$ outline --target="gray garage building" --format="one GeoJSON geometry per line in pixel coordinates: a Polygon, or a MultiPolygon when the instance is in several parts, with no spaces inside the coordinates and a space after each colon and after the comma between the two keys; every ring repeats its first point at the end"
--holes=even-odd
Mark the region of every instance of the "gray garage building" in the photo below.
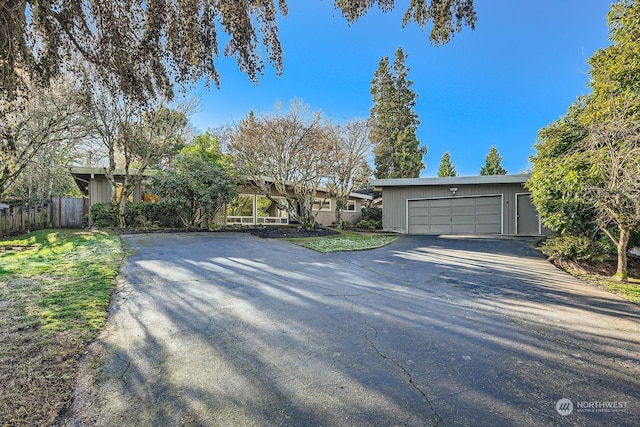
{"type": "Polygon", "coordinates": [[[511,175],[448,177],[439,178],[385,179],[373,181],[374,188],[382,191],[383,211],[383,228],[387,231],[409,234],[489,234],[534,235],[548,234],[548,230],[541,227],[537,210],[532,202],[530,194],[523,185],[529,178],[528,174],[511,175]]]}

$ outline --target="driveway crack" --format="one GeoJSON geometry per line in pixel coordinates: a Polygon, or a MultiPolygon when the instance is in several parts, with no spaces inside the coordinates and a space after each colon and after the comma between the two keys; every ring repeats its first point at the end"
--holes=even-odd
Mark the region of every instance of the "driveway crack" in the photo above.
{"type": "Polygon", "coordinates": [[[125,367],[125,368],[122,373],[119,377],[120,380],[128,389],[129,385],[125,377],[131,366],[131,360],[127,360],[125,367]]]}
{"type": "MultiPolygon", "coordinates": [[[[365,332],[365,339],[372,350],[381,358],[386,361],[390,362],[400,369],[404,375],[408,378],[408,382],[411,388],[420,395],[423,401],[435,417],[436,421],[433,427],[437,427],[440,423],[445,421],[437,412],[427,395],[414,380],[411,372],[404,366],[396,360],[382,352],[373,341],[378,335],[378,331],[373,325],[369,323],[365,315],[359,312],[364,324],[369,330],[365,332]],[[370,337],[373,332],[373,339],[370,337]]],[[[351,302],[351,309],[352,313],[356,313],[355,307],[355,303],[349,299],[349,295],[343,295],[343,297],[351,302]]],[[[417,413],[414,413],[406,420],[404,426],[408,425],[411,420],[417,413]]]]}

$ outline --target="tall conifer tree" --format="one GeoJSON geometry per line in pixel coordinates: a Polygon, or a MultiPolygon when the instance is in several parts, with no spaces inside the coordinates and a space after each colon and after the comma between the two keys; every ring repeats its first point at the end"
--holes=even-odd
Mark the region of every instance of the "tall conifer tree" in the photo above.
{"type": "Polygon", "coordinates": [[[457,176],[457,172],[455,167],[451,160],[449,152],[445,152],[442,157],[440,165],[438,171],[438,177],[453,177],[457,176]]]}
{"type": "Polygon", "coordinates": [[[427,151],[427,146],[420,146],[416,133],[420,121],[415,110],[417,94],[411,88],[413,82],[408,79],[409,68],[405,64],[406,56],[400,47],[396,52],[392,67],[387,56],[382,58],[371,82],[371,92],[374,104],[370,112],[370,140],[375,146],[376,178],[403,178],[418,177],[424,167],[423,158],[427,151]]]}
{"type": "Polygon", "coordinates": [[[493,145],[486,157],[485,161],[485,165],[480,169],[480,175],[507,175],[507,170],[502,167],[501,163],[503,159],[499,154],[497,148],[493,145]]]}

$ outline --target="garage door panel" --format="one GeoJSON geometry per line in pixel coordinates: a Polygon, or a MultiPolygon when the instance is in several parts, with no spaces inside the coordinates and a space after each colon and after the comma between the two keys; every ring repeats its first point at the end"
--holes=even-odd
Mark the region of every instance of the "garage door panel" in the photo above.
{"type": "Polygon", "coordinates": [[[451,225],[450,223],[448,224],[433,224],[430,226],[428,231],[425,231],[421,234],[451,234],[451,225]]]}
{"type": "Polygon", "coordinates": [[[428,199],[408,202],[408,233],[413,234],[501,234],[502,196],[481,196],[479,197],[466,197],[450,198],[428,199]]]}
{"type": "Polygon", "coordinates": [[[496,200],[500,198],[500,196],[489,196],[485,197],[475,197],[474,199],[477,205],[494,205],[496,200]]]}
{"type": "Polygon", "coordinates": [[[476,213],[481,213],[496,214],[500,214],[501,210],[499,205],[496,206],[495,204],[490,205],[486,204],[479,204],[481,205],[476,205],[476,213]]]}
{"type": "Polygon", "coordinates": [[[475,233],[476,229],[475,224],[453,224],[452,227],[452,233],[456,234],[457,233],[461,234],[464,233],[475,233]]]}
{"type": "Polygon", "coordinates": [[[412,225],[412,234],[431,234],[433,233],[429,230],[431,229],[429,225],[412,225]]]}
{"type": "Polygon", "coordinates": [[[454,212],[452,216],[452,223],[455,224],[469,223],[473,224],[476,220],[476,216],[472,214],[467,214],[461,215],[457,214],[454,212]]]}
{"type": "Polygon", "coordinates": [[[468,206],[473,199],[471,198],[450,198],[449,200],[451,206],[456,207],[468,206]]]}
{"type": "Polygon", "coordinates": [[[431,215],[443,215],[450,216],[451,212],[451,206],[448,206],[444,207],[430,207],[429,211],[431,215]]]}
{"type": "Polygon", "coordinates": [[[425,211],[416,211],[416,213],[414,213],[410,212],[410,214],[414,220],[420,220],[427,219],[427,221],[430,217],[431,216],[427,213],[428,214],[422,213],[425,211]]]}
{"type": "Polygon", "coordinates": [[[458,215],[475,215],[476,209],[476,207],[472,205],[464,205],[462,206],[452,206],[452,214],[457,216],[458,215]]]}
{"type": "Polygon", "coordinates": [[[479,223],[495,223],[497,217],[499,220],[499,215],[498,211],[490,214],[484,213],[476,215],[476,222],[479,223]]]}
{"type": "Polygon", "coordinates": [[[476,233],[481,234],[500,234],[501,232],[501,228],[500,224],[476,224],[476,233]]]}
{"type": "Polygon", "coordinates": [[[451,222],[451,215],[449,214],[435,214],[429,216],[429,221],[430,223],[434,223],[443,224],[443,223],[450,224],[451,222]]]}
{"type": "Polygon", "coordinates": [[[444,198],[442,199],[433,199],[427,200],[431,202],[429,205],[431,207],[450,207],[451,205],[451,199],[444,198]]]}
{"type": "Polygon", "coordinates": [[[410,204],[410,208],[415,209],[421,209],[427,207],[427,208],[431,206],[431,204],[429,200],[415,200],[417,201],[412,201],[410,204]]]}

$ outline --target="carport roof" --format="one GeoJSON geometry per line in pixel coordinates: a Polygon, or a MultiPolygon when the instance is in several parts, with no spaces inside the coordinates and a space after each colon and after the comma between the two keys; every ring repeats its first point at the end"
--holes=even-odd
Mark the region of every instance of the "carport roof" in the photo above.
{"type": "Polygon", "coordinates": [[[528,181],[530,174],[513,174],[509,175],[466,176],[427,178],[408,178],[384,179],[372,180],[373,187],[390,187],[413,186],[457,185],[471,185],[494,184],[505,184],[524,183],[528,181]]]}

